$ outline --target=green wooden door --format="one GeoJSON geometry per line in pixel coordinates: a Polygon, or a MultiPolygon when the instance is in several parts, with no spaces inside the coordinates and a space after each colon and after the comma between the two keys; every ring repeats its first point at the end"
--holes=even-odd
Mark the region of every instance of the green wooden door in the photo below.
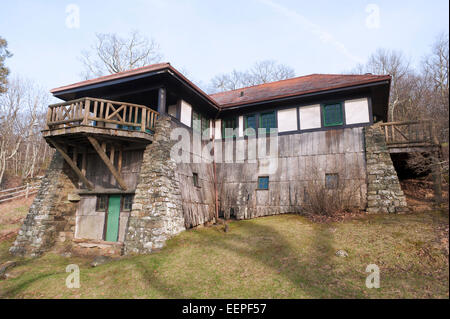
{"type": "Polygon", "coordinates": [[[119,221],[120,209],[120,203],[121,195],[109,195],[108,213],[107,218],[106,241],[115,242],[118,240],[119,221]]]}

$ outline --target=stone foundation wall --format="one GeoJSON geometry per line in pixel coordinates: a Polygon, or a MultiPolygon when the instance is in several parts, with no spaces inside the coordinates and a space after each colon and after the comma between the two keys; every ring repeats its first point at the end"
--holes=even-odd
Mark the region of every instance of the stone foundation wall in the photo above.
{"type": "Polygon", "coordinates": [[[163,247],[167,239],[185,230],[180,187],[176,174],[177,164],[170,158],[170,149],[176,142],[170,140],[171,124],[170,117],[162,115],[156,121],[154,138],[153,143],[148,145],[145,149],[138,182],[125,236],[124,247],[124,254],[132,254],[147,253],[163,247]]]}
{"type": "Polygon", "coordinates": [[[408,211],[406,198],[401,188],[397,174],[392,162],[389,151],[387,147],[384,134],[380,126],[376,124],[365,128],[365,141],[367,169],[367,180],[368,186],[367,201],[367,213],[392,213],[408,211]]]}
{"type": "Polygon", "coordinates": [[[56,241],[58,237],[63,237],[63,240],[73,237],[75,225],[75,219],[76,203],[72,203],[68,201],[68,194],[76,190],[77,181],[67,164],[59,153],[55,152],[46,174],[41,183],[40,189],[33,202],[15,241],[10,249],[11,254],[18,255],[36,257],[52,247],[56,241]]]}

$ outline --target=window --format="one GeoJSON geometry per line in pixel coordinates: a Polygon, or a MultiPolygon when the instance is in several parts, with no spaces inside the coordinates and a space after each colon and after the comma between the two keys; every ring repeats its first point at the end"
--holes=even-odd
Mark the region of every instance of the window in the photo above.
{"type": "Polygon", "coordinates": [[[338,174],[325,174],[325,185],[327,189],[337,189],[339,181],[338,174]]]}
{"type": "Polygon", "coordinates": [[[133,197],[133,195],[126,195],[124,196],[123,197],[123,206],[122,210],[125,211],[131,211],[132,207],[133,197]]]}
{"type": "Polygon", "coordinates": [[[193,111],[192,116],[192,125],[193,131],[197,132],[201,132],[201,115],[195,111],[193,111]]]}
{"type": "Polygon", "coordinates": [[[193,182],[194,186],[199,187],[198,173],[193,173],[193,182]]]}
{"type": "Polygon", "coordinates": [[[100,212],[104,212],[106,211],[108,196],[106,195],[98,195],[97,198],[96,207],[96,211],[100,212]]]}
{"type": "Polygon", "coordinates": [[[324,127],[331,126],[343,125],[343,116],[342,103],[336,103],[332,104],[324,104],[322,108],[324,127]]]}
{"type": "Polygon", "coordinates": [[[236,124],[236,119],[234,116],[233,118],[229,118],[225,119],[222,120],[222,137],[224,138],[235,137],[235,131],[234,131],[237,125],[236,124]]]}
{"type": "Polygon", "coordinates": [[[202,116],[201,123],[201,128],[202,134],[207,134],[208,131],[209,133],[210,125],[210,119],[206,118],[207,117],[202,116]],[[204,131],[209,130],[206,132],[204,131]]]}
{"type": "Polygon", "coordinates": [[[275,110],[271,112],[261,113],[260,116],[259,127],[262,128],[266,129],[266,133],[270,133],[270,129],[273,128],[277,128],[276,118],[275,114],[275,110]]]}
{"type": "Polygon", "coordinates": [[[257,125],[256,114],[252,114],[254,115],[248,115],[244,117],[244,130],[244,134],[248,136],[249,135],[255,135],[257,130],[257,125]],[[250,130],[246,132],[245,132],[248,128],[250,130]],[[253,128],[254,132],[252,130],[253,128]]]}
{"type": "Polygon", "coordinates": [[[263,190],[267,190],[269,187],[269,177],[258,177],[258,189],[263,190]]]}
{"type": "Polygon", "coordinates": [[[192,116],[192,127],[194,131],[199,133],[206,134],[205,130],[209,129],[210,127],[210,120],[204,116],[203,116],[199,113],[195,111],[193,111],[192,116]]]}

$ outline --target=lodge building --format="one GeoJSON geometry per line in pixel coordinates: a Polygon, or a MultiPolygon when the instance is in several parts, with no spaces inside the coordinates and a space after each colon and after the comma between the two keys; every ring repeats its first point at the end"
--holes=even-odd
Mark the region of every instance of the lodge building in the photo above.
{"type": "MultiPolygon", "coordinates": [[[[408,209],[389,155],[389,130],[393,129],[386,123],[391,79],[389,75],[349,75],[315,74],[209,95],[204,92],[168,63],[161,63],[52,89],[51,94],[64,101],[49,106],[44,138],[56,151],[38,194],[10,251],[15,254],[35,256],[61,243],[83,253],[102,254],[123,254],[146,253],[163,247],[167,239],[186,229],[224,218],[246,219],[282,213],[302,213],[311,183],[322,185],[328,190],[350,193],[352,204],[369,212],[399,212],[408,209]],[[276,132],[276,166],[271,170],[265,170],[266,158],[237,158],[238,149],[248,150],[260,140],[268,141],[276,132]],[[174,129],[184,129],[192,140],[197,133],[203,136],[200,150],[193,147],[183,151],[190,161],[177,162],[170,153],[179,140],[173,138],[174,129]],[[219,160],[218,154],[231,154],[232,161],[219,160]],[[209,153],[203,151],[209,145],[209,153]]],[[[432,143],[431,129],[420,131],[422,143],[432,143]]],[[[401,140],[391,144],[401,148],[401,140]]]]}

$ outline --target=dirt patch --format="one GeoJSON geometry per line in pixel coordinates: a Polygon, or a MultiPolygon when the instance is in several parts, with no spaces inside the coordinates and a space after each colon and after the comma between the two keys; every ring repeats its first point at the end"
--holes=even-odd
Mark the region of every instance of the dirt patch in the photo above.
{"type": "Polygon", "coordinates": [[[355,211],[351,212],[345,211],[340,211],[342,212],[337,212],[332,215],[333,216],[321,215],[316,215],[310,214],[306,215],[307,218],[312,221],[316,223],[329,223],[342,222],[353,219],[363,218],[363,217],[368,214],[364,211],[355,211]]]}
{"type": "Polygon", "coordinates": [[[0,241],[8,240],[16,236],[22,224],[23,220],[26,216],[31,205],[34,199],[34,196],[30,196],[29,198],[25,198],[4,203],[0,205],[0,241]]]}

